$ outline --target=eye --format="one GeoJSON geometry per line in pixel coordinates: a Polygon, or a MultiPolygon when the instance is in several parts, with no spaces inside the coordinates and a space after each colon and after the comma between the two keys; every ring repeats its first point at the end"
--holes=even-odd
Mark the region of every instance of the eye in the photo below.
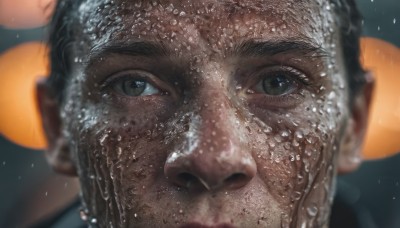
{"type": "Polygon", "coordinates": [[[149,82],[151,76],[149,73],[141,72],[125,72],[127,73],[118,74],[111,82],[111,88],[116,92],[122,95],[132,97],[147,96],[161,93],[159,89],[158,89],[149,82]]]}
{"type": "Polygon", "coordinates": [[[279,96],[288,94],[294,91],[299,88],[299,83],[297,79],[303,80],[303,74],[294,69],[285,67],[281,68],[279,67],[278,69],[274,68],[261,71],[257,77],[259,81],[255,88],[255,92],[259,93],[263,93],[272,96],[279,96]]]}
{"type": "Polygon", "coordinates": [[[276,96],[286,94],[290,92],[296,86],[295,81],[284,74],[280,73],[274,73],[273,75],[269,75],[262,79],[262,88],[263,90],[266,94],[276,96]]]}

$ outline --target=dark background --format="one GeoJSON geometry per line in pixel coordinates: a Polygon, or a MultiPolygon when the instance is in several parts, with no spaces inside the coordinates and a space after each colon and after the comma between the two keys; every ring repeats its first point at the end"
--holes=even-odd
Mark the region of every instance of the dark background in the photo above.
{"type": "MultiPolygon", "coordinates": [[[[75,193],[74,180],[54,174],[47,165],[42,151],[34,151],[23,148],[8,142],[4,137],[0,136],[0,227],[25,227],[30,221],[38,219],[49,211],[54,210],[61,207],[61,203],[72,199],[75,193]]],[[[378,227],[391,228],[400,228],[400,155],[388,159],[377,161],[365,162],[357,172],[340,178],[345,181],[344,190],[350,202],[363,208],[363,216],[372,218],[378,227]]],[[[400,0],[358,0],[359,7],[364,16],[364,35],[379,38],[390,42],[400,48],[400,0]]],[[[0,27],[0,54],[9,48],[24,42],[46,40],[47,36],[47,28],[42,28],[26,30],[8,30],[0,27]]]]}

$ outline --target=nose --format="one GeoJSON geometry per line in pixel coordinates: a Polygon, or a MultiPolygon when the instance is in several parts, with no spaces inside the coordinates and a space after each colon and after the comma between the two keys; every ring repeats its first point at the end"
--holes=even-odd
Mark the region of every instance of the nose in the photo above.
{"type": "Polygon", "coordinates": [[[244,187],[252,180],[256,173],[256,164],[249,150],[242,141],[243,137],[233,123],[235,122],[233,115],[229,113],[229,107],[217,108],[210,106],[206,109],[201,111],[198,118],[190,117],[188,131],[185,136],[183,145],[169,155],[164,167],[164,173],[167,179],[175,185],[193,191],[202,191],[222,189],[238,189],[244,187]]]}

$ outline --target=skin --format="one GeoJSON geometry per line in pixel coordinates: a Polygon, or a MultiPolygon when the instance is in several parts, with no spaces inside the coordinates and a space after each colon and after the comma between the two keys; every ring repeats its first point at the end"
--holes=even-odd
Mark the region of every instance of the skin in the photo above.
{"type": "Polygon", "coordinates": [[[77,41],[72,44],[71,71],[62,103],[56,100],[52,89],[44,82],[38,82],[38,99],[49,144],[47,155],[52,166],[59,172],[78,175],[81,185],[84,219],[93,226],[111,227],[327,227],[337,171],[352,171],[359,163],[359,148],[363,138],[372,82],[367,83],[350,103],[345,71],[333,13],[325,1],[263,0],[249,1],[168,1],[145,3],[116,1],[110,2],[87,0],[81,6],[75,20],[77,41]],[[136,94],[122,86],[131,83],[140,80],[149,84],[144,93],[136,94]],[[284,88],[277,86],[267,89],[262,84],[269,80],[275,81],[278,76],[285,79],[284,88]]]}

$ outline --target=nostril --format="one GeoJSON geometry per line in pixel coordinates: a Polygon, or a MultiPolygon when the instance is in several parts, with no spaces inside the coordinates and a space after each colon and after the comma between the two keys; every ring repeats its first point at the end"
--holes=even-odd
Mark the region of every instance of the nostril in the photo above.
{"type": "Polygon", "coordinates": [[[248,176],[242,173],[235,173],[233,174],[224,180],[224,184],[231,187],[232,188],[238,188],[244,186],[248,181],[248,176]]]}
{"type": "Polygon", "coordinates": [[[184,173],[180,173],[177,178],[178,183],[177,183],[179,186],[189,188],[194,185],[197,184],[198,180],[198,178],[192,174],[185,172],[184,173]]]}
{"type": "Polygon", "coordinates": [[[178,179],[180,180],[180,182],[188,183],[186,182],[193,182],[197,180],[197,177],[189,173],[182,173],[178,175],[178,179]]]}

